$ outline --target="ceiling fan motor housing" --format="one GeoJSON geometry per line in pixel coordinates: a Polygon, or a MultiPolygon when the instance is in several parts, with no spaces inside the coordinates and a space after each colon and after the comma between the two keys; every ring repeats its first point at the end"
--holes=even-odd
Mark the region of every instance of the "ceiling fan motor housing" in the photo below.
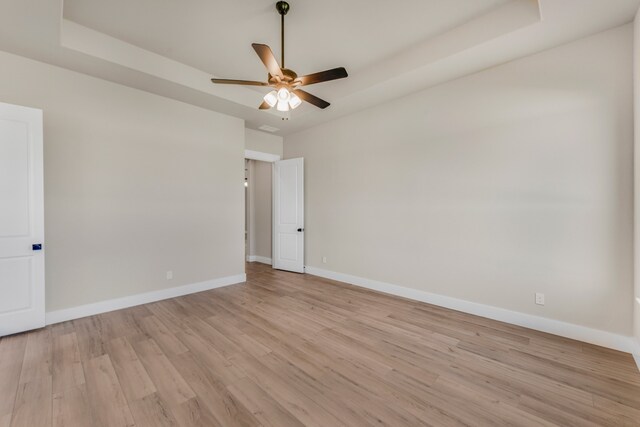
{"type": "Polygon", "coordinates": [[[294,71],[287,68],[281,68],[282,73],[284,77],[282,80],[269,74],[268,77],[268,82],[274,85],[293,86],[297,86],[301,83],[296,81],[298,75],[294,71]]]}

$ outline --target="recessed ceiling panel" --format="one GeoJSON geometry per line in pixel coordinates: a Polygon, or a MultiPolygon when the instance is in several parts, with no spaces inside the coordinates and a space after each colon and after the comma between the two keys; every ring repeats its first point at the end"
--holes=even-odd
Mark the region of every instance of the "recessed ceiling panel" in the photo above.
{"type": "MultiPolygon", "coordinates": [[[[64,17],[74,22],[220,77],[262,79],[266,73],[251,47],[252,42],[268,43],[280,59],[280,23],[274,1],[256,0],[230,1],[195,0],[64,0],[64,17]]],[[[470,20],[510,1],[508,0],[408,0],[391,2],[380,0],[291,0],[291,10],[286,18],[286,66],[303,74],[345,65],[351,74],[357,72],[470,20]]]]}

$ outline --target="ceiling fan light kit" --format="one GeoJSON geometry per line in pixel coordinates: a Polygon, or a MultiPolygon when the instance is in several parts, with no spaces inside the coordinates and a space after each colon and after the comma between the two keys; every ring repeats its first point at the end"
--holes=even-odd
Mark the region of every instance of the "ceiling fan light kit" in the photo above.
{"type": "Polygon", "coordinates": [[[348,77],[345,68],[340,67],[300,77],[292,70],[285,68],[284,29],[284,19],[291,6],[285,1],[277,1],[276,8],[281,17],[281,67],[278,63],[270,47],[263,44],[253,43],[252,46],[267,69],[268,73],[267,82],[249,81],[245,80],[211,79],[214,84],[229,84],[272,87],[274,89],[265,95],[259,109],[263,110],[275,107],[278,111],[286,113],[300,106],[303,100],[319,108],[324,109],[331,104],[299,88],[304,86],[348,77]]]}

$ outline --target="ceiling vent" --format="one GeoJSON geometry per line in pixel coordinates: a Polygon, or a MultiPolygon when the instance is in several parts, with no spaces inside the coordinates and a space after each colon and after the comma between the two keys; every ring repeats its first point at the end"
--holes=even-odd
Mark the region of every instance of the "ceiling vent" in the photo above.
{"type": "Polygon", "coordinates": [[[268,132],[275,132],[279,130],[278,128],[271,126],[267,125],[263,125],[258,128],[259,129],[268,132]]]}

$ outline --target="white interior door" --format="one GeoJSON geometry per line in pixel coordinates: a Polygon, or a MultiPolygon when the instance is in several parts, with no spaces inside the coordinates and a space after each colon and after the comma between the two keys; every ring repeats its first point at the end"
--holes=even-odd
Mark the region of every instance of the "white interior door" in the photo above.
{"type": "Polygon", "coordinates": [[[274,161],[273,177],[273,268],[302,273],[304,272],[304,165],[303,158],[274,161]]]}
{"type": "Polygon", "coordinates": [[[35,109],[0,103],[0,336],[11,334],[45,326],[44,248],[43,151],[42,111],[35,109]]]}

